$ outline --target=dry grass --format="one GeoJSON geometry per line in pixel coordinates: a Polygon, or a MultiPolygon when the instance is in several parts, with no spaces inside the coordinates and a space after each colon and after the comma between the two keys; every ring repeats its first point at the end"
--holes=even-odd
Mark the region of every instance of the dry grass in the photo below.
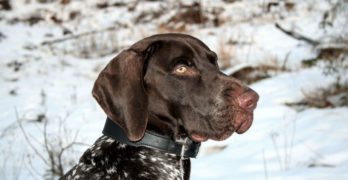
{"type": "MultiPolygon", "coordinates": [[[[24,125],[25,118],[19,116],[17,110],[16,112],[17,122],[26,142],[35,155],[45,166],[46,171],[45,175],[45,179],[54,179],[63,176],[65,172],[64,168],[68,165],[76,163],[71,159],[67,159],[64,155],[66,153],[72,153],[72,146],[89,146],[84,143],[75,141],[78,135],[78,131],[71,138],[71,135],[65,126],[66,119],[68,115],[63,118],[59,118],[59,126],[57,127],[59,130],[58,134],[53,134],[48,132],[48,124],[49,120],[45,114],[40,114],[38,117],[40,120],[35,120],[35,122],[44,122],[43,126],[42,137],[44,139],[43,143],[38,143],[40,141],[32,136],[25,128],[24,125]]],[[[34,167],[33,162],[32,164],[31,154],[28,154],[24,165],[28,168],[28,171],[33,172],[33,176],[35,174],[41,176],[38,172],[37,167],[34,167]]]]}
{"type": "Polygon", "coordinates": [[[222,70],[232,66],[232,60],[234,56],[235,50],[234,46],[230,44],[226,43],[220,38],[219,42],[218,43],[218,49],[217,54],[219,59],[218,63],[219,63],[220,70],[221,68],[222,70]]]}
{"type": "Polygon", "coordinates": [[[250,84],[263,79],[271,77],[276,74],[286,71],[290,71],[286,68],[285,63],[282,63],[274,57],[270,57],[270,58],[266,60],[254,67],[255,66],[246,66],[233,73],[229,75],[238,79],[248,84],[250,84]]]}
{"type": "Polygon", "coordinates": [[[158,33],[170,33],[168,32],[174,33],[172,32],[177,33],[183,33],[187,32],[187,25],[184,23],[163,23],[159,25],[157,31],[158,29],[158,33]]]}
{"type": "Polygon", "coordinates": [[[320,88],[309,92],[301,91],[304,95],[304,99],[298,102],[286,103],[284,104],[286,105],[294,108],[299,111],[301,111],[307,108],[313,107],[316,108],[331,108],[344,106],[348,106],[348,84],[342,85],[335,84],[327,88],[320,88]]]}
{"type": "Polygon", "coordinates": [[[51,41],[43,42],[43,45],[47,47],[50,52],[54,55],[58,55],[67,54],[75,56],[81,58],[85,58],[85,59],[102,57],[119,51],[120,47],[119,41],[116,30],[112,28],[109,28],[98,31],[97,30],[89,32],[73,35],[62,39],[58,39],[51,41]]]}

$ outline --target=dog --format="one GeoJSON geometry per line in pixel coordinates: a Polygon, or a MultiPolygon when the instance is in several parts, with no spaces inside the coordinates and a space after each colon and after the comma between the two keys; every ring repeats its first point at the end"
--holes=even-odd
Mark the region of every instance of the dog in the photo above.
{"type": "Polygon", "coordinates": [[[235,132],[241,134],[249,129],[253,120],[253,112],[256,107],[259,97],[257,93],[235,78],[227,76],[220,71],[217,62],[217,55],[206,46],[202,41],[189,35],[171,33],[150,36],[134,44],[110,61],[106,67],[100,73],[94,85],[92,93],[97,102],[107,115],[107,119],[102,136],[82,156],[78,163],[60,179],[117,179],[170,180],[175,179],[188,180],[190,176],[190,158],[197,155],[200,144],[209,139],[220,141],[229,137],[235,132]]]}

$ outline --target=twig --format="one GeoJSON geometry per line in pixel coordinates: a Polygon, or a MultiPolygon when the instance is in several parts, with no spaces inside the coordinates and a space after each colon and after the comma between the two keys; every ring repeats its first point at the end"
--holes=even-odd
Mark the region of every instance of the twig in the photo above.
{"type": "Polygon", "coordinates": [[[292,120],[293,124],[292,133],[290,143],[289,155],[287,156],[289,156],[288,159],[288,163],[290,166],[292,155],[293,146],[295,137],[296,129],[296,117],[293,122],[292,120]]]}
{"type": "Polygon", "coordinates": [[[45,41],[41,43],[42,46],[46,45],[50,45],[63,42],[68,40],[80,38],[81,37],[90,35],[95,34],[102,33],[102,32],[115,30],[118,27],[114,26],[113,27],[109,27],[104,29],[98,30],[94,30],[87,32],[82,33],[73,35],[68,37],[61,38],[49,41],[45,41]]]}
{"type": "Polygon", "coordinates": [[[49,163],[47,161],[35,147],[31,142],[28,136],[23,127],[21,122],[20,121],[17,110],[15,107],[15,113],[17,121],[21,130],[23,134],[25,139],[29,145],[33,150],[38,157],[48,166],[49,166],[49,163]]]}
{"type": "Polygon", "coordinates": [[[0,135],[0,139],[6,136],[7,134],[8,133],[13,130],[17,123],[15,122],[13,122],[13,123],[2,129],[2,131],[0,135]]]}
{"type": "Polygon", "coordinates": [[[275,27],[283,32],[288,35],[298,40],[301,40],[306,42],[314,46],[316,46],[320,44],[320,42],[316,40],[314,40],[301,34],[294,31],[287,30],[281,26],[279,26],[281,25],[277,23],[276,22],[275,27]]]}
{"type": "Polygon", "coordinates": [[[288,133],[284,132],[284,137],[283,135],[284,139],[284,163],[283,161],[284,165],[284,170],[287,170],[287,161],[288,157],[287,153],[288,147],[288,141],[287,134],[288,133]]]}
{"type": "Polygon", "coordinates": [[[286,65],[288,61],[289,57],[291,53],[291,51],[289,51],[286,55],[284,60],[283,63],[282,67],[282,71],[285,71],[286,69],[286,65]]]}
{"type": "Polygon", "coordinates": [[[61,166],[60,164],[56,165],[56,162],[54,158],[54,153],[52,145],[50,148],[49,145],[50,145],[47,138],[48,137],[47,134],[47,129],[48,121],[46,118],[44,121],[44,133],[43,131],[44,139],[44,145],[46,152],[47,150],[49,160],[50,162],[50,166],[48,166],[52,169],[50,169],[53,174],[57,174],[61,176],[64,174],[62,173],[64,172],[60,171],[59,166],[61,166]],[[58,173],[56,167],[56,166],[58,166],[58,173]]]}
{"type": "Polygon", "coordinates": [[[20,164],[16,170],[11,172],[13,173],[13,177],[12,175],[13,179],[13,180],[17,180],[21,178],[20,177],[22,173],[22,169],[24,165],[24,156],[22,159],[21,157],[20,164]]]}
{"type": "Polygon", "coordinates": [[[263,155],[263,160],[264,170],[265,176],[265,180],[268,180],[268,176],[267,163],[265,158],[265,154],[264,150],[262,151],[263,155]]]}
{"type": "Polygon", "coordinates": [[[24,165],[29,172],[32,177],[34,177],[34,179],[38,179],[38,177],[41,177],[40,173],[33,167],[33,163],[32,165],[30,158],[28,163],[24,163],[24,165]]]}
{"type": "Polygon", "coordinates": [[[65,150],[69,149],[70,148],[75,145],[88,146],[90,145],[84,143],[78,142],[72,142],[70,143],[61,149],[61,150],[58,155],[59,167],[58,167],[61,172],[64,173],[64,170],[62,164],[63,166],[62,160],[62,156],[65,150]]]}
{"type": "Polygon", "coordinates": [[[279,162],[280,170],[283,170],[283,166],[282,161],[279,150],[275,137],[277,135],[274,133],[271,134],[271,140],[272,138],[273,145],[276,151],[277,157],[279,158],[277,158],[279,162]]]}

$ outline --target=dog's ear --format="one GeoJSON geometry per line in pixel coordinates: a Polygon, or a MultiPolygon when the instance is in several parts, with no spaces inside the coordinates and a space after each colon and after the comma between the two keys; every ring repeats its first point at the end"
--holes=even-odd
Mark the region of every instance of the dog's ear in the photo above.
{"type": "Polygon", "coordinates": [[[143,136],[147,125],[148,117],[148,99],[144,88],[143,81],[144,54],[131,50],[125,50],[118,55],[118,56],[111,60],[107,66],[102,71],[99,75],[94,85],[92,93],[94,97],[107,115],[110,118],[122,128],[131,141],[139,141],[143,136]]]}

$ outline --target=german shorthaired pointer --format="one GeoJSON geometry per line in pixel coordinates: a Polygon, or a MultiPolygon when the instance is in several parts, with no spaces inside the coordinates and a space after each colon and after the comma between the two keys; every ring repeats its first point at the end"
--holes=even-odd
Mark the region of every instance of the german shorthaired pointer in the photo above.
{"type": "Polygon", "coordinates": [[[163,180],[174,179],[188,180],[190,175],[190,157],[196,157],[200,143],[209,139],[218,140],[223,140],[229,137],[233,132],[242,133],[248,130],[252,123],[254,110],[258,100],[258,94],[233,77],[229,77],[220,72],[217,63],[217,56],[201,41],[191,36],[182,34],[160,34],[143,39],[122,52],[110,62],[100,74],[95,83],[93,90],[93,95],[108,117],[102,136],[83,155],[77,165],[64,175],[61,179],[122,179],[163,180]]]}

